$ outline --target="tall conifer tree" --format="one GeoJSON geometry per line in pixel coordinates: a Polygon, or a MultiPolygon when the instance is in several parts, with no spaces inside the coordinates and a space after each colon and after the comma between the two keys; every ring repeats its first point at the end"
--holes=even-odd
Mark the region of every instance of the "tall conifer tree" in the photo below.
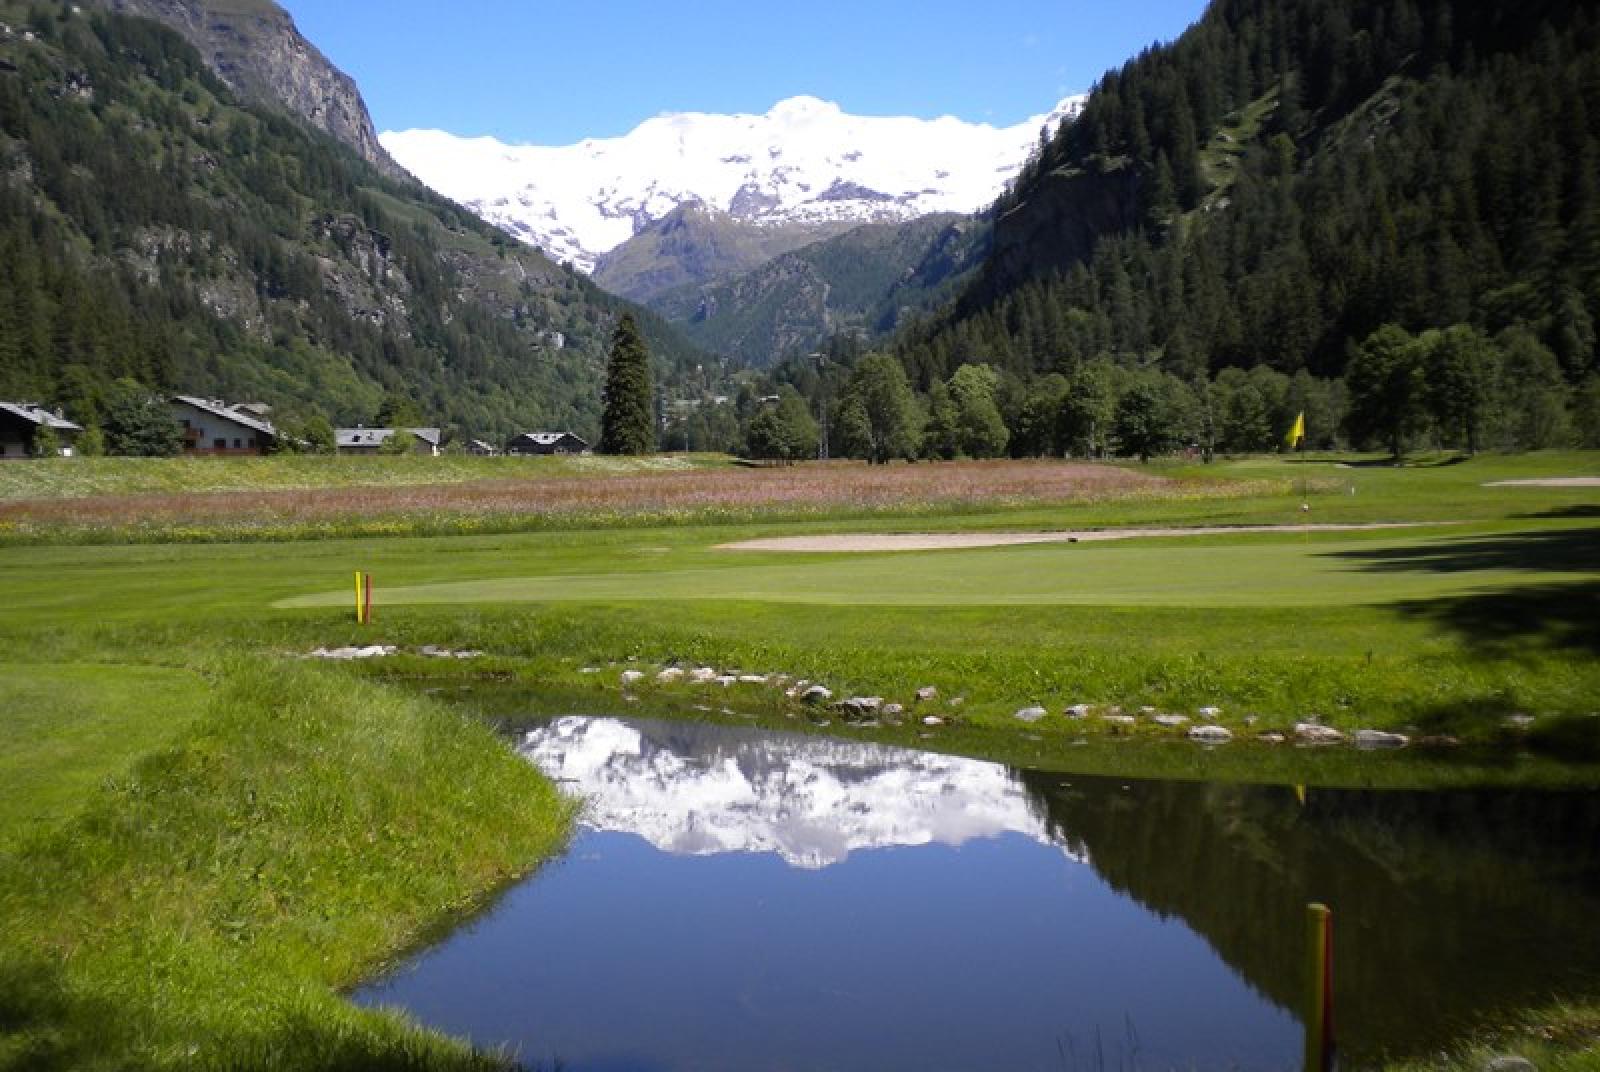
{"type": "Polygon", "coordinates": [[[632,314],[627,312],[620,320],[613,336],[603,397],[601,451],[608,454],[645,454],[655,451],[656,440],[652,404],[653,396],[649,354],[632,314]]]}

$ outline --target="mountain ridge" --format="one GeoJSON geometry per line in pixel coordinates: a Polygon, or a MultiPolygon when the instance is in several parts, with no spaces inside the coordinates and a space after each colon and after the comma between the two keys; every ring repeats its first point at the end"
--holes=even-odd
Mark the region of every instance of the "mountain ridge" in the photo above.
{"type": "MultiPolygon", "coordinates": [[[[598,426],[600,390],[611,326],[628,304],[517,242],[406,176],[392,177],[281,104],[242,98],[225,84],[189,42],[161,21],[97,10],[48,10],[0,0],[0,291],[12,299],[0,304],[0,397],[49,400],[85,424],[99,423],[106,401],[131,379],[137,388],[269,403],[287,418],[321,415],[336,423],[372,422],[380,412],[410,407],[453,431],[491,440],[533,428],[565,428],[592,439],[598,426]]],[[[652,345],[662,383],[671,384],[676,370],[718,367],[651,313],[634,308],[652,345]]]]}
{"type": "Polygon", "coordinates": [[[1050,111],[1002,129],[945,116],[934,120],[848,115],[835,103],[802,96],[778,102],[765,114],[670,113],[645,120],[626,135],[556,147],[508,145],[493,138],[464,138],[436,130],[385,131],[379,138],[394,156],[429,186],[554,257],[589,272],[601,258],[684,204],[695,202],[747,224],[812,228],[823,238],[830,224],[900,222],[934,212],[972,212],[985,207],[1022,168],[1044,134],[1078,113],[1084,97],[1066,97],[1050,111]]]}
{"type": "Polygon", "coordinates": [[[284,108],[354,149],[361,157],[391,178],[410,177],[382,146],[365,102],[353,79],[333,64],[314,44],[302,35],[288,12],[271,0],[91,0],[100,7],[114,13],[155,19],[177,32],[199,51],[210,70],[244,99],[284,108]]]}
{"type": "Polygon", "coordinates": [[[786,356],[818,350],[830,335],[847,334],[870,340],[893,331],[909,317],[928,312],[974,272],[988,252],[991,226],[986,218],[943,213],[896,224],[862,224],[836,236],[789,251],[745,272],[704,283],[692,283],[646,298],[647,304],[677,326],[690,340],[761,369],[786,356]]]}

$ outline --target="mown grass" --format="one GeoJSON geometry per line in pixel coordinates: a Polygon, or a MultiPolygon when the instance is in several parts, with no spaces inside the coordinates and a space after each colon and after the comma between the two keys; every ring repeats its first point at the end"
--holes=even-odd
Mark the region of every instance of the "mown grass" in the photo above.
{"type": "MultiPolygon", "coordinates": [[[[338,996],[449,917],[470,910],[486,893],[523,873],[564,839],[571,806],[482,725],[437,705],[321,668],[242,659],[215,668],[220,685],[201,716],[173,741],[87,795],[73,818],[41,833],[23,830],[0,858],[0,1068],[481,1068],[499,1062],[383,1014],[356,1010],[338,996]]],[[[119,703],[119,686],[100,682],[109,708],[119,703]]]]}
{"type": "MultiPolygon", "coordinates": [[[[1054,769],[1337,785],[1594,784],[1594,768],[1521,758],[1542,737],[1577,752],[1593,747],[1600,682],[1599,490],[1483,487],[1492,480],[1600,473],[1600,455],[1566,453],[1387,469],[1336,459],[1247,459],[1208,468],[1169,465],[1049,493],[1018,493],[986,467],[891,467],[869,477],[960,490],[931,504],[921,492],[867,503],[839,468],[604,475],[534,467],[526,486],[579,485],[608,502],[557,515],[528,504],[491,516],[466,507],[484,483],[472,459],[455,491],[401,487],[375,525],[452,536],[348,538],[366,523],[347,511],[310,522],[272,515],[257,488],[217,494],[203,547],[183,521],[155,516],[129,545],[81,498],[1,555],[0,696],[17,747],[0,760],[0,779],[32,778],[0,804],[0,1067],[469,1067],[490,1059],[340,1001],[336,992],[546,854],[564,829],[565,807],[483,727],[531,704],[483,686],[489,676],[596,710],[622,706],[620,671],[689,664],[819,679],[837,691],[906,700],[919,685],[937,685],[943,724],[845,732],[1054,769]],[[1140,525],[1285,523],[1460,522],[1419,531],[1215,537],[866,557],[746,555],[716,549],[729,540],[835,531],[1024,530],[1140,525]],[[1377,757],[1239,745],[1209,752],[1176,740],[1131,741],[1058,714],[1076,701],[1186,711],[1213,703],[1242,735],[1314,712],[1333,724],[1454,734],[1490,748],[1377,757]],[[342,668],[299,661],[310,648],[351,642],[482,649],[483,659],[449,662],[410,654],[342,668]],[[359,628],[344,601],[353,569],[376,575],[378,622],[359,628]],[[482,708],[472,719],[395,689],[470,685],[482,708]],[[1507,736],[1502,719],[1514,710],[1540,716],[1532,738],[1507,736]],[[627,482],[672,484],[680,502],[642,501],[627,482]],[[1024,727],[1012,712],[1035,702],[1053,708],[1049,719],[1024,727]],[[479,517],[532,531],[469,534],[479,517]],[[436,494],[444,505],[421,515],[414,504],[436,494]]],[[[802,709],[768,686],[656,688],[634,690],[656,710],[707,718],[726,706],[778,723],[811,727],[834,716],[802,709]]],[[[342,459],[271,459],[214,480],[347,479],[342,459]]],[[[163,469],[203,464],[185,459],[125,477],[117,509],[133,517],[167,493],[163,469]]],[[[81,495],[49,474],[94,473],[98,460],[81,470],[31,468],[35,500],[81,495]]],[[[395,459],[394,483],[443,460],[395,459]]],[[[366,490],[306,490],[306,495],[360,498],[366,490]]]]}
{"type": "Polygon", "coordinates": [[[181,660],[184,651],[241,645],[290,652],[358,640],[482,648],[507,663],[573,684],[582,663],[634,656],[657,664],[685,660],[827,680],[833,688],[901,698],[923,683],[969,697],[963,718],[1002,724],[1018,706],[1085,702],[1188,710],[1215,703],[1238,730],[1251,715],[1272,726],[1314,713],[1336,725],[1495,737],[1506,714],[1586,716],[1600,694],[1595,631],[1600,544],[1587,513],[1600,495],[1593,489],[1483,488],[1490,479],[1595,468],[1593,455],[1556,455],[1404,470],[1344,470],[1327,463],[1241,463],[1223,470],[1286,484],[1285,470],[1306,482],[1286,495],[1126,502],[1090,495],[1081,502],[969,511],[931,525],[925,516],[723,527],[706,524],[409,540],[333,540],[281,545],[11,548],[0,567],[17,612],[34,623],[10,642],[18,657],[96,658],[145,646],[181,660]],[[1296,522],[1306,501],[1314,521],[1480,520],[1426,530],[1203,537],[912,554],[782,556],[717,551],[729,539],[845,528],[1068,528],[1119,524],[1296,522]],[[344,609],[353,568],[376,576],[379,624],[358,631],[344,609]]]}
{"type": "Polygon", "coordinates": [[[0,751],[0,847],[61,824],[82,809],[102,781],[122,775],[140,758],[177,738],[200,714],[205,700],[205,684],[192,672],[155,667],[40,664],[0,664],[0,721],[7,747],[0,751]]]}

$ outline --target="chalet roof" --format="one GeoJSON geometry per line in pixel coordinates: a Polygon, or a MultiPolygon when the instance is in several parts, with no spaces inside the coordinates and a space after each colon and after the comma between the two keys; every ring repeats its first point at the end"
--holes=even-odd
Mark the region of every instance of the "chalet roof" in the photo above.
{"type": "Polygon", "coordinates": [[[275,437],[277,433],[272,424],[238,406],[230,406],[221,400],[212,400],[191,396],[178,395],[173,397],[174,402],[188,405],[241,426],[266,435],[275,437]]]}
{"type": "MultiPolygon", "coordinates": [[[[335,430],[336,446],[342,448],[380,446],[396,434],[397,429],[389,428],[340,428],[335,430]]],[[[440,445],[441,433],[440,428],[408,428],[410,432],[417,438],[436,448],[440,445]]]]}
{"type": "Polygon", "coordinates": [[[30,403],[20,403],[0,402],[0,410],[11,414],[41,427],[49,427],[56,430],[79,432],[83,430],[79,425],[60,417],[41,406],[30,403]]]}
{"type": "Polygon", "coordinates": [[[583,439],[570,432],[526,432],[516,437],[514,441],[523,440],[529,440],[540,445],[554,445],[566,439],[574,440],[580,443],[587,443],[583,439]]]}

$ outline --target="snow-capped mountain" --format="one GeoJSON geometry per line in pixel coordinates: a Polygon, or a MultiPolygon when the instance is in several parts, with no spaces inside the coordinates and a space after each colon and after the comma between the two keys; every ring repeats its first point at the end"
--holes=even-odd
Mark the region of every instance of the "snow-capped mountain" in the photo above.
{"type": "Polygon", "coordinates": [[[519,751],[549,776],[587,799],[582,821],[595,829],[638,834],[664,853],[705,856],[731,852],[775,853],[794,867],[817,869],[842,861],[854,850],[932,844],[958,846],[969,840],[1016,832],[1044,844],[1054,844],[1045,818],[1034,808],[1022,784],[1004,767],[975,760],[917,752],[869,743],[741,731],[722,727],[569,716],[527,734],[519,751]]]}
{"type": "Polygon", "coordinates": [[[489,137],[469,138],[435,130],[386,131],[379,140],[397,160],[428,185],[560,260],[592,272],[597,259],[681,205],[697,204],[758,225],[838,227],[839,222],[893,222],[941,211],[971,212],[986,206],[1017,173],[1046,124],[1052,128],[1081,111],[1085,96],[1068,97],[1050,112],[1004,129],[948,117],[933,120],[848,115],[831,102],[803,96],[781,101],[764,115],[666,114],[646,121],[624,136],[559,147],[509,145],[489,137]]]}

